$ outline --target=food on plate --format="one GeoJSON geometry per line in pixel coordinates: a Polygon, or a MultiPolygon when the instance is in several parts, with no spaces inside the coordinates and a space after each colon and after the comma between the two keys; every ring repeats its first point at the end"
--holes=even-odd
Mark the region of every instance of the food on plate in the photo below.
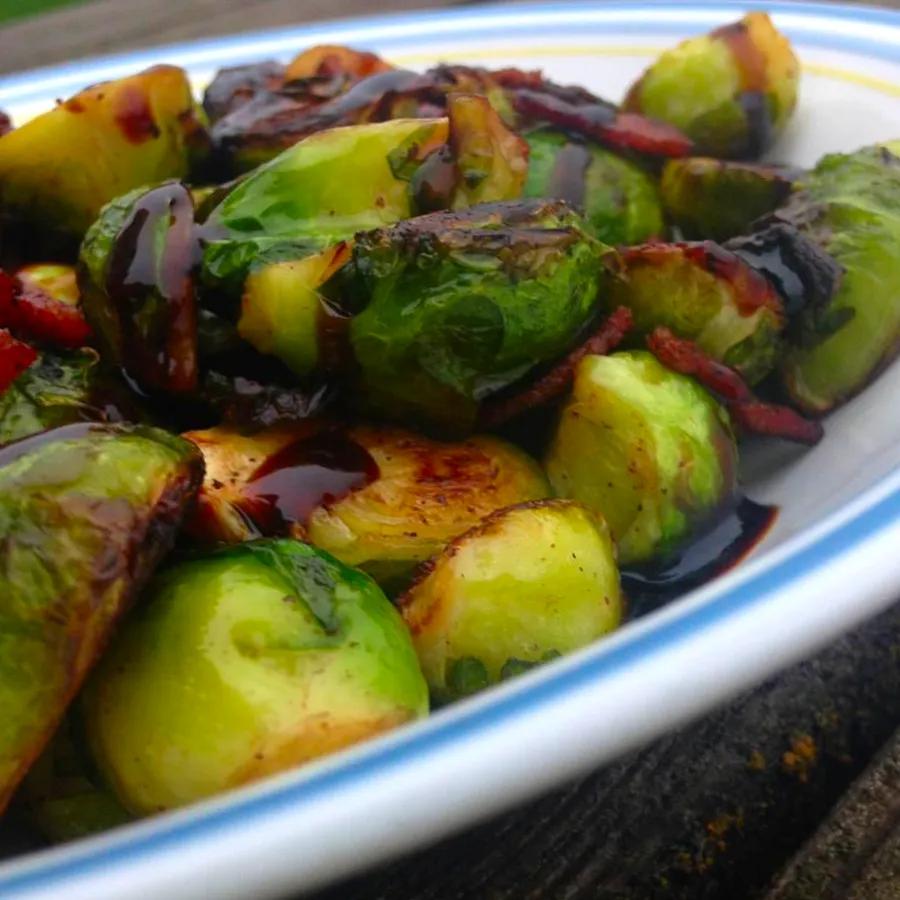
{"type": "Polygon", "coordinates": [[[787,124],[797,103],[800,67],[787,38],[777,30],[766,13],[755,10],[738,21],[722,26],[705,35],[691,38],[662,54],[643,74],[628,92],[623,105],[625,110],[640,113],[672,124],[690,137],[699,153],[722,158],[755,159],[767,150],[787,124]]]}
{"type": "Polygon", "coordinates": [[[544,500],[501,509],[459,537],[422,568],[415,581],[399,601],[432,695],[439,703],[461,698],[592,642],[618,627],[623,613],[614,546],[605,522],[580,504],[563,500],[544,500]]]}
{"type": "Polygon", "coordinates": [[[401,617],[371,579],[306,544],[290,539],[249,542],[177,563],[157,576],[140,606],[117,635],[84,692],[82,712],[86,737],[93,761],[124,807],[137,816],[173,808],[322,756],[417,719],[428,713],[427,688],[401,617]]]}
{"type": "Polygon", "coordinates": [[[319,44],[288,58],[226,68],[214,76],[199,103],[183,70],[166,65],[91,87],[13,130],[0,120],[0,711],[0,808],[14,802],[51,840],[70,840],[305,764],[426,716],[429,712],[586,646],[734,564],[762,537],[775,512],[742,495],[739,458],[748,439],[815,445],[827,429],[821,417],[865,387],[900,348],[900,141],[827,156],[807,170],[762,161],[795,108],[800,70],[788,41],[760,11],[664,52],[619,103],[535,71],[444,63],[412,72],[366,49],[319,44]]]}
{"type": "Polygon", "coordinates": [[[3,660],[0,701],[4,726],[0,743],[0,807],[5,806],[14,788],[40,753],[87,674],[103,652],[112,629],[172,545],[187,506],[199,487],[202,468],[199,452],[188,442],[160,430],[137,427],[74,425],[8,446],[0,452],[0,644],[3,660]]]}

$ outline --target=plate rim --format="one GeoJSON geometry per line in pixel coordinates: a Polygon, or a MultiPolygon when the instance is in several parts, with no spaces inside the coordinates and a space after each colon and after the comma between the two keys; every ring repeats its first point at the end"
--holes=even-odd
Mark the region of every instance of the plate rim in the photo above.
{"type": "MultiPolygon", "coordinates": [[[[314,765],[181,811],[75,844],[34,853],[0,864],[0,894],[6,898],[51,888],[65,878],[86,876],[164,852],[168,847],[216,836],[226,829],[243,831],[263,825],[265,818],[289,806],[297,817],[297,804],[314,802],[324,795],[407,765],[410,757],[439,752],[502,728],[511,720],[529,718],[587,686],[595,691],[600,682],[708,634],[710,630],[778,597],[789,595],[800,581],[813,577],[824,584],[839,565],[871,548],[878,538],[900,536],[900,470],[896,470],[825,518],[752,562],[599,644],[428,720],[314,765]]],[[[616,0],[578,4],[496,4],[452,10],[413,12],[351,18],[168,45],[65,63],[0,78],[0,104],[10,86],[40,79],[111,65],[132,65],[173,52],[201,52],[209,48],[230,49],[276,36],[285,40],[308,41],[317,32],[402,24],[417,25],[427,32],[440,22],[514,16],[542,10],[570,14],[594,10],[628,13],[657,9],[715,11],[759,9],[802,16],[887,24],[895,27],[900,44],[900,11],[860,5],[790,2],[744,3],[739,0],[693,0],[686,2],[616,0]]],[[[839,629],[877,612],[884,599],[868,605],[862,614],[841,608],[835,624],[839,629]]],[[[895,588],[900,582],[900,560],[893,560],[888,580],[895,588]]],[[[814,640],[802,646],[801,652],[817,645],[814,640]]]]}

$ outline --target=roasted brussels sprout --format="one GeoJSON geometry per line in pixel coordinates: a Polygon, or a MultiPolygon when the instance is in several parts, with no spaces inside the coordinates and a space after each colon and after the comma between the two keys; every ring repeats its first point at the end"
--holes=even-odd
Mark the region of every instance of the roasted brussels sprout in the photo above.
{"type": "Polygon", "coordinates": [[[185,510],[202,480],[202,460],[192,444],[156,429],[79,425],[18,442],[0,451],[0,657],[3,661],[0,683],[0,808],[42,749],[102,648],[114,623],[169,548],[185,510]]]}
{"type": "Polygon", "coordinates": [[[440,443],[403,430],[357,426],[342,431],[313,421],[246,434],[223,427],[186,434],[204,453],[207,474],[190,530],[201,541],[239,542],[260,534],[269,536],[287,533],[310,541],[348,564],[361,567],[382,583],[393,585],[477,521],[500,507],[549,496],[550,488],[538,465],[522,451],[494,437],[475,437],[459,443],[440,443]]]}
{"type": "Polygon", "coordinates": [[[528,176],[524,189],[524,196],[564,200],[574,208],[583,210],[586,225],[595,238],[609,244],[636,244],[663,233],[663,223],[657,191],[652,179],[637,165],[593,144],[571,140],[565,133],[550,129],[541,129],[525,134],[530,149],[528,176]]]}
{"type": "Polygon", "coordinates": [[[210,122],[214,123],[250,100],[260,91],[275,91],[284,84],[286,67],[278,62],[268,60],[263,62],[220,69],[203,93],[203,108],[210,122]]]}
{"type": "Polygon", "coordinates": [[[187,75],[174,66],[156,66],[134,76],[95,85],[0,138],[0,209],[39,228],[81,237],[107,202],[137,187],[169,178],[179,178],[188,174],[192,152],[205,146],[205,132],[197,119],[187,75]]]}
{"type": "Polygon", "coordinates": [[[693,339],[711,356],[735,368],[751,383],[758,381],[775,367],[781,347],[779,336],[784,327],[785,319],[781,297],[767,278],[735,253],[709,241],[702,242],[652,243],[622,250],[623,276],[614,281],[609,294],[611,307],[623,305],[631,309],[637,334],[646,335],[659,326],[669,327],[677,336],[693,339]]]}
{"type": "Polygon", "coordinates": [[[0,446],[49,429],[78,422],[118,422],[139,419],[139,413],[127,389],[101,367],[99,357],[93,349],[86,349],[56,354],[44,353],[14,380],[7,390],[0,395],[0,446]]]}
{"type": "Polygon", "coordinates": [[[501,509],[461,536],[427,566],[399,603],[432,695],[438,702],[458,699],[562,654],[578,649],[616,628],[622,619],[622,604],[614,548],[606,523],[579,504],[562,500],[548,500],[501,509]]]}
{"type": "Polygon", "coordinates": [[[825,249],[844,271],[835,290],[820,302],[810,303],[789,332],[793,344],[783,364],[782,375],[792,400],[807,412],[824,413],[857,393],[895,356],[900,345],[900,158],[885,148],[868,148],[849,155],[838,154],[826,156],[803,182],[801,189],[776,216],[793,224],[825,249]]]}
{"type": "Polygon", "coordinates": [[[203,274],[208,281],[240,290],[252,263],[298,258],[351,236],[357,231],[380,226],[413,215],[409,179],[425,157],[448,140],[447,119],[403,120],[343,128],[311,135],[239,182],[210,214],[206,223],[207,238],[203,256],[203,274]]]}
{"type": "Polygon", "coordinates": [[[800,172],[781,166],[734,162],[702,157],[691,158],[668,161],[663,169],[660,186],[661,199],[668,219],[679,228],[685,237],[718,240],[722,240],[746,233],[757,219],[773,212],[786,201],[800,172]]]}
{"type": "Polygon", "coordinates": [[[97,765],[126,808],[134,814],[156,813],[235,787],[341,749],[427,714],[427,689],[402,619],[369,577],[300,542],[286,539],[245,544],[176,565],[155,580],[145,601],[125,625],[84,690],[83,711],[88,742],[97,765]]]}
{"type": "Polygon", "coordinates": [[[756,158],[768,148],[786,124],[796,104],[800,69],[789,42],[773,25],[768,15],[762,12],[751,12],[739,21],[716,29],[707,35],[692,38],[662,54],[630,89],[624,102],[624,110],[640,113],[675,125],[693,139],[699,153],[728,158],[756,158]]]}
{"type": "Polygon", "coordinates": [[[341,242],[322,251],[300,259],[269,263],[252,271],[246,279],[238,328],[239,334],[260,352],[276,356],[298,375],[305,375],[317,369],[326,369],[336,361],[329,358],[333,334],[347,319],[324,298],[319,288],[350,260],[351,248],[347,242],[341,242]]]}
{"type": "Polygon", "coordinates": [[[586,357],[579,366],[572,396],[563,409],[544,464],[552,485],[559,496],[576,499],[605,518],[618,545],[620,563],[626,565],[661,558],[673,552],[732,499],[736,486],[737,451],[727,414],[694,380],[665,369],[651,354],[641,351],[586,357]]]}
{"type": "Polygon", "coordinates": [[[314,46],[302,52],[289,63],[284,74],[284,80],[288,82],[315,77],[330,78],[337,76],[351,76],[355,78],[363,78],[383,72],[390,71],[393,67],[374,53],[363,51],[340,45],[323,44],[314,46]]]}
{"type": "Polygon", "coordinates": [[[182,183],[171,181],[150,189],[139,189],[121,197],[105,207],[99,219],[90,228],[81,247],[79,266],[84,310],[106,358],[120,366],[143,388],[179,393],[192,392],[197,386],[197,317],[193,274],[200,252],[191,194],[182,183]]]}
{"type": "Polygon", "coordinates": [[[604,247],[585,234],[579,219],[563,203],[547,201],[524,201],[516,203],[482,205],[463,213],[436,213],[356,236],[353,263],[367,306],[350,321],[350,338],[357,366],[360,404],[381,416],[411,419],[460,433],[472,429],[481,400],[567,350],[594,314],[605,273],[604,247]]]}

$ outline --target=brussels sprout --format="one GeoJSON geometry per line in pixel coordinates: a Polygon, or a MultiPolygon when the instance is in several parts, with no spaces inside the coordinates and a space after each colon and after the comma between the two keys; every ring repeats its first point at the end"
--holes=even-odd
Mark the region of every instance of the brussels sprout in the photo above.
{"type": "Polygon", "coordinates": [[[379,124],[348,127],[314,134],[293,146],[237,184],[208,216],[206,227],[207,239],[203,257],[203,274],[209,282],[240,287],[252,263],[298,258],[351,236],[357,231],[397,221],[413,214],[409,178],[427,154],[443,145],[449,136],[447,119],[394,120],[379,124]]]}
{"type": "Polygon", "coordinates": [[[361,567],[383,583],[395,584],[420,562],[442,549],[447,542],[499,507],[549,496],[550,488],[538,465],[519,449],[493,437],[475,437],[459,443],[440,443],[403,430],[357,426],[342,431],[315,421],[267,429],[248,436],[225,426],[184,435],[200,448],[206,461],[206,478],[189,530],[202,541],[239,542],[260,535],[290,534],[310,541],[348,564],[361,567]]]}
{"type": "Polygon", "coordinates": [[[0,208],[42,229],[62,231],[76,237],[82,235],[106,203],[134,188],[168,178],[181,178],[188,173],[192,150],[204,144],[205,134],[195,115],[193,98],[186,74],[175,66],[156,66],[133,76],[92,86],[0,139],[0,208]]]}
{"type": "Polygon", "coordinates": [[[17,794],[16,805],[45,838],[53,842],[64,842],[108,830],[131,821],[133,817],[126,811],[95,770],[81,735],[81,723],[76,704],[74,712],[70,710],[44,751],[26,776],[17,794]]]}
{"type": "Polygon", "coordinates": [[[571,140],[564,132],[541,128],[525,135],[530,150],[528,176],[523,192],[525,197],[543,197],[562,200],[583,211],[586,225],[595,238],[609,244],[635,244],[662,233],[663,223],[657,190],[651,178],[634,163],[624,159],[594,144],[571,140]]]}
{"type": "Polygon", "coordinates": [[[551,495],[549,486],[538,465],[517,447],[495,438],[480,435],[457,443],[441,443],[398,429],[378,429],[359,426],[350,429],[349,436],[369,453],[377,468],[377,477],[337,501],[319,504],[307,519],[307,539],[347,563],[361,567],[382,583],[394,586],[407,577],[415,565],[441,550],[449,541],[498,508],[551,495]]]}
{"type": "Polygon", "coordinates": [[[258,63],[226,68],[218,71],[203,93],[203,108],[210,122],[213,123],[248,102],[260,91],[275,91],[284,84],[286,67],[274,61],[269,60],[258,63]]]}
{"type": "Polygon", "coordinates": [[[45,430],[78,422],[118,422],[137,417],[134,403],[124,385],[102,369],[96,351],[86,348],[81,350],[58,354],[44,353],[30,367],[23,371],[0,397],[0,446],[19,440],[45,430]]]}
{"type": "Polygon", "coordinates": [[[399,602],[433,697],[438,701],[454,700],[588,644],[619,626],[623,611],[614,548],[606,523],[579,504],[561,500],[548,500],[501,509],[461,536],[422,570],[422,574],[399,602]]]}
{"type": "Polygon", "coordinates": [[[105,207],[99,219],[91,226],[82,244],[79,261],[84,310],[106,358],[120,366],[143,388],[183,393],[195,390],[197,383],[197,317],[192,272],[197,263],[199,248],[192,196],[182,183],[171,181],[150,189],[137,189],[105,207]]]}
{"type": "Polygon", "coordinates": [[[665,556],[671,553],[731,499],[736,488],[737,450],[726,413],[694,380],[667,370],[648,352],[638,351],[586,357],[578,367],[572,396],[563,410],[544,465],[557,495],[577,500],[604,516],[618,544],[620,564],[627,565],[665,556]]]}
{"type": "Polygon", "coordinates": [[[567,350],[594,314],[605,271],[602,246],[584,233],[578,218],[559,202],[526,201],[480,206],[463,213],[435,213],[357,236],[353,262],[367,307],[350,321],[350,340],[359,369],[358,386],[360,404],[382,416],[414,419],[454,431],[471,430],[481,400],[567,350]]]}
{"type": "Polygon", "coordinates": [[[84,690],[83,709],[88,742],[97,765],[127,810],[140,815],[179,806],[331,753],[428,714],[427,688],[400,616],[369,577],[300,542],[284,539],[245,544],[176,565],[155,580],[144,603],[127,622],[84,690]]]}
{"type": "Polygon", "coordinates": [[[849,155],[834,154],[823,158],[779,217],[795,224],[823,247],[844,270],[837,289],[823,302],[809,304],[791,331],[793,345],[784,362],[782,374],[791,398],[804,410],[821,414],[848,399],[865,386],[896,354],[900,343],[900,158],[882,148],[868,148],[849,155]]]}
{"type": "Polygon", "coordinates": [[[314,46],[302,52],[289,63],[284,74],[284,80],[290,82],[299,79],[318,77],[327,78],[342,75],[363,78],[375,74],[392,70],[393,66],[373,53],[354,49],[346,46],[323,44],[314,46]]]}
{"type": "Polygon", "coordinates": [[[0,270],[0,325],[34,341],[65,348],[77,348],[85,345],[90,338],[91,332],[78,305],[79,295],[75,270],[72,266],[43,263],[20,268],[13,277],[0,270]]]}
{"type": "Polygon", "coordinates": [[[668,327],[678,336],[692,339],[712,357],[737,369],[747,381],[756,382],[775,367],[781,346],[779,336],[785,321],[781,298],[769,280],[735,253],[711,242],[652,243],[622,250],[623,277],[613,283],[610,293],[610,309],[621,304],[632,309],[635,331],[643,336],[659,326],[668,327]]]}
{"type": "Polygon", "coordinates": [[[754,221],[772,212],[785,202],[799,173],[783,166],[730,162],[700,156],[685,159],[668,161],[663,169],[660,186],[661,198],[667,217],[686,237],[719,240],[723,240],[746,232],[754,221]]]}
{"type": "Polygon", "coordinates": [[[766,150],[785,126],[796,104],[800,69],[789,42],[773,25],[768,15],[762,12],[751,12],[739,21],[716,29],[707,35],[691,38],[663,54],[630,89],[624,102],[624,109],[672,123],[693,139],[699,153],[728,158],[755,158],[766,150]]]}
{"type": "Polygon", "coordinates": [[[327,368],[331,326],[344,319],[325,299],[318,289],[350,260],[351,250],[348,243],[341,242],[320,252],[301,259],[270,263],[252,271],[246,279],[238,328],[239,334],[260,352],[276,356],[298,375],[305,375],[317,369],[327,368]]]}
{"type": "Polygon", "coordinates": [[[0,717],[4,724],[0,737],[0,807],[42,749],[105,642],[112,626],[170,546],[185,510],[202,480],[201,458],[192,444],[153,428],[76,425],[8,446],[0,455],[0,717]]]}

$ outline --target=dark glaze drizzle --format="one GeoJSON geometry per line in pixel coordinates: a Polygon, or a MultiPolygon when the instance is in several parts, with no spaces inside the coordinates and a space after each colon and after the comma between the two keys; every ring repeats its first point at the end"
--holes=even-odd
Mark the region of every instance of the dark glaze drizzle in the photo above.
{"type": "Polygon", "coordinates": [[[621,576],[622,587],[629,601],[629,612],[632,617],[640,616],[664,605],[690,590],[724,573],[742,561],[767,534],[777,517],[777,507],[758,504],[745,497],[740,499],[723,515],[678,554],[659,564],[623,568],[621,576]]]}
{"type": "Polygon", "coordinates": [[[315,508],[333,503],[374,481],[379,475],[378,465],[366,449],[338,430],[327,430],[291,443],[267,459],[255,472],[243,491],[242,510],[264,535],[284,534],[295,524],[303,525],[315,508]]]}
{"type": "Polygon", "coordinates": [[[592,158],[591,153],[584,144],[569,142],[558,151],[546,190],[546,196],[564,201],[577,208],[583,207],[586,191],[586,178],[587,170],[592,158]]]}

